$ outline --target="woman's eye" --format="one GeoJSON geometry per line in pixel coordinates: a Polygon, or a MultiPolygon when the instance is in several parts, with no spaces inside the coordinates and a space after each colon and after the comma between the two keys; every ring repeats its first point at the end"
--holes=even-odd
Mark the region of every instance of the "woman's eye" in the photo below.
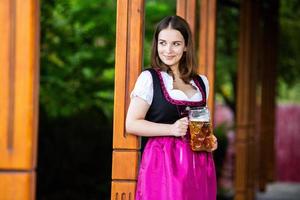
{"type": "Polygon", "coordinates": [[[162,42],[159,42],[160,45],[166,45],[166,42],[160,41],[162,42]]]}
{"type": "Polygon", "coordinates": [[[179,46],[182,45],[178,42],[175,42],[174,45],[175,46],[179,46]]]}

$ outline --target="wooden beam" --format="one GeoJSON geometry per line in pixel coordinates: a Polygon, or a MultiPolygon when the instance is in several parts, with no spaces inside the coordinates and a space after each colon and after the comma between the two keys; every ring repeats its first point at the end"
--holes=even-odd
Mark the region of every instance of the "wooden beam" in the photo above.
{"type": "Polygon", "coordinates": [[[269,21],[270,26],[269,31],[269,35],[271,35],[269,44],[272,45],[271,48],[270,54],[268,57],[269,61],[268,65],[272,67],[267,73],[271,71],[270,78],[270,82],[268,82],[268,86],[264,89],[269,91],[268,97],[266,97],[266,101],[269,100],[269,113],[270,117],[268,122],[269,126],[269,135],[268,139],[269,143],[268,146],[270,151],[269,154],[269,158],[267,167],[268,177],[268,181],[274,181],[275,179],[275,151],[274,146],[275,148],[275,129],[276,121],[275,123],[276,111],[276,83],[278,58],[278,49],[279,27],[279,0],[273,0],[270,9],[271,15],[269,21]]]}
{"type": "Polygon", "coordinates": [[[262,83],[261,112],[260,153],[260,158],[259,163],[261,164],[260,168],[259,181],[259,189],[264,192],[268,181],[274,181],[275,166],[274,159],[275,159],[274,144],[275,136],[274,138],[275,130],[275,112],[276,82],[276,70],[278,53],[278,0],[270,1],[270,6],[266,8],[263,13],[269,13],[264,15],[263,38],[264,42],[262,46],[263,49],[262,54],[263,59],[262,66],[262,83]]]}
{"type": "Polygon", "coordinates": [[[182,0],[177,0],[176,9],[176,13],[177,15],[182,17],[183,18],[188,22],[191,29],[192,35],[194,36],[194,40],[195,42],[195,38],[196,20],[196,0],[188,0],[190,1],[182,0]]]}
{"type": "Polygon", "coordinates": [[[198,59],[199,73],[206,75],[209,81],[210,89],[209,93],[208,106],[210,109],[212,116],[214,115],[214,101],[215,97],[214,92],[215,73],[216,53],[215,55],[216,47],[216,28],[217,6],[217,0],[201,0],[200,7],[200,24],[199,29],[200,27],[199,42],[199,50],[198,59]]]}
{"type": "Polygon", "coordinates": [[[0,192],[8,197],[7,199],[23,199],[25,200],[34,199],[35,181],[36,158],[37,144],[38,99],[39,79],[39,1],[35,0],[2,0],[0,3],[0,82],[0,172],[0,183],[1,187],[5,192],[0,192]]]}
{"type": "Polygon", "coordinates": [[[129,98],[130,92],[133,88],[136,80],[141,71],[143,52],[143,32],[144,0],[128,0],[126,1],[117,1],[117,6],[116,50],[115,69],[115,90],[114,113],[114,126],[113,148],[120,149],[139,149],[138,137],[125,133],[125,118],[129,102],[129,98]]]}
{"type": "Polygon", "coordinates": [[[236,171],[235,180],[235,200],[252,200],[255,196],[255,158],[255,131],[256,103],[256,70],[258,63],[257,54],[255,53],[257,49],[257,33],[259,22],[255,12],[257,8],[255,7],[260,3],[256,0],[250,1],[243,0],[245,1],[241,1],[240,22],[239,54],[237,89],[237,96],[236,141],[236,162],[235,167],[236,171]]]}
{"type": "Polygon", "coordinates": [[[125,119],[128,106],[130,99],[129,95],[133,88],[136,80],[141,71],[142,66],[143,54],[144,22],[144,0],[125,0],[123,1],[117,1],[116,49],[115,60],[115,87],[114,110],[114,123],[113,146],[113,153],[112,184],[111,199],[123,199],[133,198],[137,175],[139,147],[140,149],[139,138],[133,135],[127,134],[125,131],[125,119]]]}

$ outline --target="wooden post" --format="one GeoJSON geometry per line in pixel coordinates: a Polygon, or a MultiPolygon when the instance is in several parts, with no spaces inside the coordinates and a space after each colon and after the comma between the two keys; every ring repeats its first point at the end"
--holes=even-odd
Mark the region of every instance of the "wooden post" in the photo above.
{"type": "Polygon", "coordinates": [[[261,124],[262,112],[262,92],[261,85],[263,78],[262,70],[264,66],[263,65],[264,54],[265,48],[264,50],[263,27],[263,19],[262,21],[263,5],[259,4],[257,9],[255,9],[255,16],[257,16],[257,19],[259,26],[257,26],[257,31],[254,31],[258,34],[253,36],[257,36],[254,41],[255,49],[256,49],[254,53],[256,58],[257,58],[257,62],[256,69],[256,80],[257,84],[256,89],[257,96],[256,97],[256,110],[255,119],[256,117],[255,124],[255,145],[253,148],[254,161],[255,167],[253,175],[255,178],[255,186],[259,185],[260,174],[262,173],[264,163],[260,162],[263,158],[261,152],[265,149],[265,146],[260,146],[262,138],[263,140],[261,133],[262,128],[261,124]]]}
{"type": "Polygon", "coordinates": [[[254,155],[255,141],[255,130],[256,82],[256,78],[255,73],[257,65],[257,54],[255,54],[256,48],[257,31],[258,21],[255,15],[257,0],[249,1],[243,0],[245,1],[241,1],[240,24],[239,53],[238,75],[237,86],[237,97],[236,142],[236,163],[235,167],[236,171],[235,180],[235,200],[251,200],[255,198],[254,194],[255,188],[255,167],[254,163],[255,159],[254,155]]]}
{"type": "Polygon", "coordinates": [[[111,200],[119,200],[134,199],[136,182],[138,170],[139,144],[139,138],[125,132],[125,119],[129,101],[129,95],[142,68],[143,48],[144,12],[144,0],[125,0],[123,1],[117,1],[116,49],[115,70],[115,87],[114,110],[114,124],[113,147],[112,176],[112,181],[111,200]]]}
{"type": "Polygon", "coordinates": [[[261,163],[259,178],[259,189],[264,192],[266,185],[268,181],[274,181],[274,162],[275,154],[274,149],[275,117],[275,112],[276,74],[278,43],[278,0],[269,1],[270,5],[263,13],[269,13],[264,15],[264,42],[263,46],[264,50],[262,55],[264,59],[263,58],[262,71],[262,98],[261,115],[260,150],[260,158],[259,163],[261,163]]]}
{"type": "Polygon", "coordinates": [[[39,5],[37,0],[1,0],[0,3],[0,104],[0,199],[19,200],[31,200],[35,199],[35,179],[37,140],[38,103],[39,75],[39,5]]]}
{"type": "Polygon", "coordinates": [[[268,101],[269,109],[269,114],[270,118],[268,120],[269,125],[267,129],[269,130],[268,137],[268,147],[269,151],[268,155],[270,155],[267,163],[268,181],[274,181],[275,179],[275,127],[276,121],[275,123],[276,109],[276,88],[277,66],[278,50],[278,46],[279,24],[279,0],[273,0],[270,9],[271,14],[266,22],[270,24],[269,35],[271,35],[269,45],[271,45],[271,49],[270,54],[268,57],[269,62],[268,66],[273,67],[265,72],[266,73],[271,72],[270,77],[270,81],[268,82],[265,90],[269,91],[268,97],[265,97],[266,101],[268,101]]]}
{"type": "Polygon", "coordinates": [[[210,109],[212,116],[214,115],[214,97],[215,97],[214,93],[215,71],[216,55],[215,57],[216,45],[216,33],[217,1],[215,0],[201,0],[200,7],[200,24],[199,29],[200,27],[199,42],[199,50],[198,59],[199,73],[206,75],[209,81],[210,89],[209,93],[208,106],[210,109]]]}
{"type": "Polygon", "coordinates": [[[196,0],[177,0],[176,9],[176,13],[177,15],[182,17],[183,18],[188,22],[192,32],[194,41],[195,41],[195,37],[196,21],[196,0]]]}

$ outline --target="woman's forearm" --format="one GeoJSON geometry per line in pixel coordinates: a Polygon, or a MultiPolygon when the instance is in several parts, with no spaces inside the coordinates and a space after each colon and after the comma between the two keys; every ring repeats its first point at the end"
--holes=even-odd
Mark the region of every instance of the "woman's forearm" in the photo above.
{"type": "Polygon", "coordinates": [[[142,119],[138,120],[134,120],[127,122],[126,123],[126,132],[132,134],[140,136],[145,136],[149,137],[156,136],[172,136],[171,129],[172,131],[172,124],[168,124],[156,123],[152,122],[142,119]]]}
{"type": "Polygon", "coordinates": [[[182,118],[176,121],[175,123],[171,124],[156,123],[145,120],[145,117],[148,111],[150,106],[147,102],[142,99],[138,97],[131,99],[126,118],[126,131],[127,133],[134,134],[140,136],[146,136],[150,137],[157,136],[182,136],[186,134],[188,123],[187,117],[182,118]]]}

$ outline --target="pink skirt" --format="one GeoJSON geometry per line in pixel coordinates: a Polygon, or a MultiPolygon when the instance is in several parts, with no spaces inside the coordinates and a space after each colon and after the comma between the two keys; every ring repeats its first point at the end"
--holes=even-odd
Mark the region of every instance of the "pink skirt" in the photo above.
{"type": "Polygon", "coordinates": [[[143,153],[143,154],[140,166],[136,194],[136,200],[216,200],[216,173],[212,153],[204,152],[196,152],[192,151],[188,142],[179,137],[154,137],[149,139],[143,153]]]}

